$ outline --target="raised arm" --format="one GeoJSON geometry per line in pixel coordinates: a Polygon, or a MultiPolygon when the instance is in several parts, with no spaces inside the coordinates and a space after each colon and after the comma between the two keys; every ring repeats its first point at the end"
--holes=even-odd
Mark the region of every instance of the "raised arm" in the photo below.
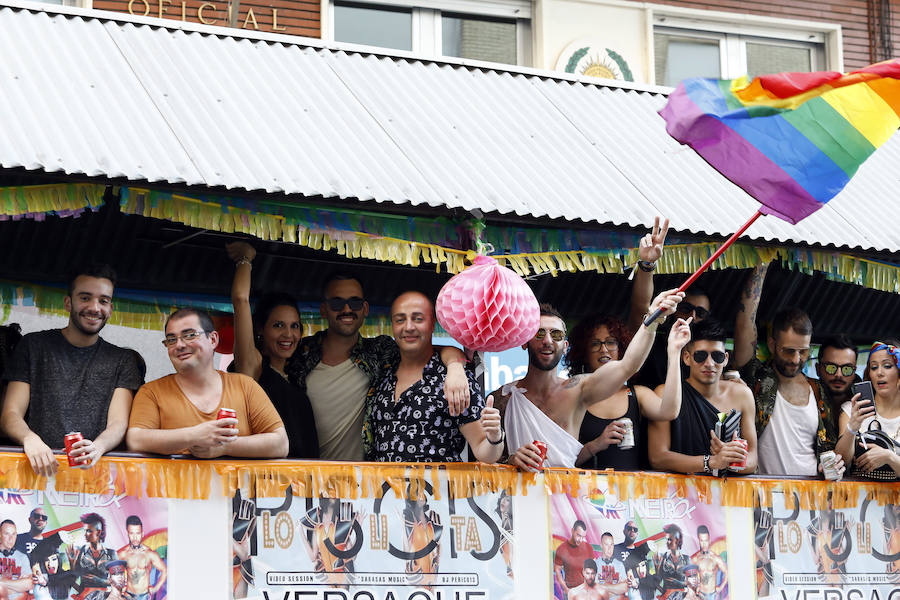
{"type": "Polygon", "coordinates": [[[652,274],[657,262],[661,256],[670,221],[666,218],[660,226],[660,216],[656,216],[654,222],[653,231],[642,238],[639,245],[639,263],[635,269],[635,276],[632,289],[630,309],[627,324],[631,331],[637,331],[641,325],[643,315],[647,313],[653,294],[653,278],[652,274]]]}
{"type": "Polygon", "coordinates": [[[690,340],[690,320],[678,319],[673,325],[668,336],[667,351],[668,363],[666,381],[664,385],[660,387],[661,391],[659,395],[642,386],[635,390],[642,414],[650,420],[669,421],[677,417],[680,411],[682,395],[681,386],[681,351],[690,340]]]}
{"type": "Polygon", "coordinates": [[[250,300],[252,261],[256,255],[256,250],[249,244],[245,242],[234,242],[225,246],[229,256],[235,263],[235,272],[231,293],[234,312],[234,362],[236,372],[247,375],[256,380],[261,374],[262,357],[255,345],[250,300]]]}
{"type": "Polygon", "coordinates": [[[7,387],[0,419],[0,426],[14,442],[21,444],[34,472],[43,476],[50,476],[58,470],[58,463],[50,447],[35,433],[28,426],[24,418],[30,403],[30,384],[20,381],[10,381],[7,387]]]}
{"type": "MultiPolygon", "coordinates": [[[[624,383],[638,371],[646,359],[652,346],[657,326],[662,316],[649,326],[641,325],[635,334],[624,355],[620,360],[608,362],[590,374],[581,376],[581,397],[583,402],[588,405],[604,400],[620,389],[624,383]]],[[[658,308],[663,308],[663,316],[674,313],[677,304],[684,298],[684,293],[673,290],[669,290],[657,295],[650,307],[650,313],[654,312],[658,308]]]]}
{"type": "Polygon", "coordinates": [[[762,290],[763,284],[768,267],[768,263],[756,265],[748,277],[741,295],[735,322],[734,351],[734,365],[739,369],[748,363],[755,356],[757,343],[756,317],[762,290]]]}

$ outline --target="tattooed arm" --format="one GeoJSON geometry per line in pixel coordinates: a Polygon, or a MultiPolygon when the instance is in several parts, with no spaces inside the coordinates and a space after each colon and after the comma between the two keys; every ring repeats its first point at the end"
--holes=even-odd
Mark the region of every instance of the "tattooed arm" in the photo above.
{"type": "Polygon", "coordinates": [[[769,264],[758,264],[750,274],[741,295],[735,322],[734,353],[733,361],[738,370],[745,365],[755,356],[757,341],[756,316],[764,280],[769,264]]]}

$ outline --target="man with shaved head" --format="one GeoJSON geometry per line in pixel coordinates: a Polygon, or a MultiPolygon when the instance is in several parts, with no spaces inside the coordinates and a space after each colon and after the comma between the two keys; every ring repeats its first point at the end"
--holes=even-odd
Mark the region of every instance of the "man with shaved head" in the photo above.
{"type": "Polygon", "coordinates": [[[451,415],[444,397],[443,383],[447,371],[432,343],[435,320],[433,302],[421,292],[406,292],[397,297],[391,307],[392,330],[401,358],[396,366],[388,370],[370,392],[367,400],[368,426],[372,427],[374,442],[374,460],[386,462],[459,462],[467,441],[478,461],[493,463],[500,458],[504,440],[500,425],[500,416],[491,399],[486,404],[471,371],[467,371],[471,401],[467,409],[457,415],[451,415]]]}

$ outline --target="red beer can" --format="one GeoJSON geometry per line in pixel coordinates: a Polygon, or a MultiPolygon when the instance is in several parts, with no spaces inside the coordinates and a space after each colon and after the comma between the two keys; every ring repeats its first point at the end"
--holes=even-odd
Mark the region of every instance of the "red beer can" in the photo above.
{"type": "Polygon", "coordinates": [[[533,444],[538,447],[540,453],[541,459],[541,467],[546,459],[548,448],[547,444],[542,441],[534,440],[533,444]]]}
{"type": "MultiPolygon", "coordinates": [[[[738,471],[743,470],[746,466],[746,457],[740,462],[734,462],[729,465],[729,470],[734,471],[738,471]]],[[[743,447],[745,451],[748,450],[748,442],[741,438],[737,438],[735,441],[739,442],[743,447]]]]}
{"type": "Polygon", "coordinates": [[[237,418],[236,411],[231,408],[220,408],[217,414],[217,419],[232,418],[237,418]]]}
{"type": "Polygon", "coordinates": [[[69,466],[77,466],[81,464],[81,461],[77,461],[71,456],[72,446],[77,442],[83,440],[83,435],[79,432],[70,432],[64,437],[65,449],[69,466]]]}

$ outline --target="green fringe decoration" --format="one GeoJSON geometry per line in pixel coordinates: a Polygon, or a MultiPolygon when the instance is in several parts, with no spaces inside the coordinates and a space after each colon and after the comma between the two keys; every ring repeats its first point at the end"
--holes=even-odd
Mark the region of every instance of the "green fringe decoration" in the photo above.
{"type": "Polygon", "coordinates": [[[86,209],[97,210],[102,204],[106,185],[73,183],[74,184],[57,184],[33,186],[0,187],[0,216],[39,218],[47,214],[53,214],[61,216],[70,216],[75,215],[86,209]]]}

